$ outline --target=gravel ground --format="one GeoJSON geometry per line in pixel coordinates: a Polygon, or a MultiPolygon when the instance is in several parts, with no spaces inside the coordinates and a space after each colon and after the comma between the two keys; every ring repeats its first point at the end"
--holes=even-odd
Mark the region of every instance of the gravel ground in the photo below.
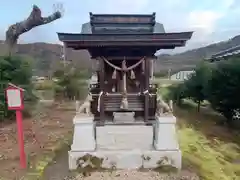
{"type": "Polygon", "coordinates": [[[82,175],[78,175],[77,177],[67,177],[63,180],[199,180],[199,178],[194,174],[187,171],[181,171],[181,173],[177,174],[167,175],[169,174],[161,174],[154,171],[147,171],[143,172],[135,170],[117,170],[119,171],[109,172],[95,172],[91,174],[91,175],[87,177],[83,177],[82,175]]]}

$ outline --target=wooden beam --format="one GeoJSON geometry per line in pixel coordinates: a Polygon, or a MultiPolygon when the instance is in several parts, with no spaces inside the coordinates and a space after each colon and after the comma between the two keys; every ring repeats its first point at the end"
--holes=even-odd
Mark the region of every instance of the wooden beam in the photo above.
{"type": "MultiPolygon", "coordinates": [[[[121,56],[106,56],[105,55],[106,59],[115,61],[119,61],[120,59],[120,61],[124,58],[121,56]]],[[[125,59],[128,61],[135,60],[139,60],[143,58],[143,56],[125,56],[125,59]]],[[[97,58],[95,57],[93,56],[93,58],[97,58]]]]}
{"type": "Polygon", "coordinates": [[[145,87],[145,77],[144,79],[145,75],[145,69],[144,71],[145,67],[145,62],[142,62],[141,66],[140,79],[140,89],[141,93],[144,91],[145,87]]]}
{"type": "Polygon", "coordinates": [[[125,41],[123,42],[130,41],[135,41],[139,42],[141,41],[146,42],[161,41],[165,41],[169,42],[174,41],[185,41],[189,40],[192,36],[193,32],[182,32],[178,33],[164,33],[144,34],[83,34],[77,33],[78,34],[69,33],[58,33],[59,40],[62,41],[108,41],[106,42],[113,41],[125,41]]]}
{"type": "Polygon", "coordinates": [[[160,49],[163,47],[170,48],[168,49],[173,49],[174,47],[178,47],[185,46],[185,41],[136,41],[132,40],[132,41],[92,41],[69,41],[65,41],[67,44],[67,46],[73,48],[86,49],[90,47],[100,47],[98,48],[105,47],[117,47],[121,46],[130,47],[134,46],[139,47],[149,47],[153,48],[160,49]]]}

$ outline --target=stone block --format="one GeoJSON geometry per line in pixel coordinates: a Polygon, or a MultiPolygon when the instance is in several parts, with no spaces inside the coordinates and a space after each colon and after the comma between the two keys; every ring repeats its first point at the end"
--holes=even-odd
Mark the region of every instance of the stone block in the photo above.
{"type": "Polygon", "coordinates": [[[164,151],[162,150],[171,151],[175,151],[179,150],[179,146],[176,133],[176,127],[175,129],[176,123],[176,117],[172,116],[163,116],[161,117],[157,117],[155,127],[155,135],[154,146],[156,150],[159,150],[164,151]]]}
{"type": "Polygon", "coordinates": [[[86,117],[88,116],[83,117],[76,115],[73,120],[74,126],[73,145],[72,143],[71,150],[72,151],[93,151],[96,149],[95,132],[95,124],[93,121],[93,117],[86,117]]]}
{"type": "Polygon", "coordinates": [[[119,169],[135,169],[142,168],[151,169],[166,165],[170,165],[179,169],[181,168],[181,152],[179,151],[162,151],[150,150],[146,150],[140,151],[142,150],[122,150],[102,151],[98,150],[93,152],[73,152],[69,151],[69,170],[73,170],[77,168],[77,159],[86,155],[86,154],[90,154],[91,156],[96,157],[103,160],[102,165],[101,163],[101,168],[108,168],[110,169],[114,167],[114,168],[119,169]]]}

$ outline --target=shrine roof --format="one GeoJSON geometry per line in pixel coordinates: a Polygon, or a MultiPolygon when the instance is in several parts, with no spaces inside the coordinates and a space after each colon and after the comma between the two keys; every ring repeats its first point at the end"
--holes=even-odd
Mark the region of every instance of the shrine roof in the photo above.
{"type": "Polygon", "coordinates": [[[236,55],[239,55],[240,53],[240,45],[236,46],[222,51],[218,51],[220,52],[214,54],[209,58],[205,59],[208,61],[212,62],[220,60],[226,58],[236,55]]]}
{"type": "Polygon", "coordinates": [[[82,24],[82,32],[80,33],[86,34],[84,33],[93,34],[110,34],[108,33],[115,34],[126,34],[130,33],[135,34],[147,33],[151,33],[155,32],[160,33],[165,32],[162,24],[156,22],[155,19],[155,13],[149,14],[96,14],[90,13],[90,22],[82,24]]]}
{"type": "Polygon", "coordinates": [[[189,40],[192,36],[193,32],[180,32],[178,33],[157,33],[135,34],[84,34],[58,33],[59,40],[65,43],[67,47],[79,49],[87,49],[91,47],[114,46],[142,46],[157,47],[160,49],[166,49],[163,47],[172,47],[169,49],[176,47],[184,46],[187,40],[189,40]]]}
{"type": "Polygon", "coordinates": [[[104,23],[104,24],[127,23],[125,24],[132,23],[138,24],[141,23],[149,23],[154,24],[155,22],[155,14],[157,13],[147,14],[94,14],[90,12],[89,14],[90,16],[90,23],[93,24],[104,23]]]}

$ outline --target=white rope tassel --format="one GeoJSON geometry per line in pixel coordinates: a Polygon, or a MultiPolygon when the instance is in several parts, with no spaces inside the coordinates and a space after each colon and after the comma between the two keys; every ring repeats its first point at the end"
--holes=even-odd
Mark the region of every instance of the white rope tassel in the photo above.
{"type": "Polygon", "coordinates": [[[120,109],[127,110],[128,108],[128,102],[127,97],[123,97],[123,98],[121,102],[120,109]]]}
{"type": "Polygon", "coordinates": [[[131,74],[130,77],[131,79],[135,79],[136,78],[135,74],[133,70],[131,70],[131,74]]]}
{"type": "Polygon", "coordinates": [[[101,97],[103,93],[103,92],[102,90],[99,94],[98,101],[97,111],[100,112],[100,103],[101,97]]]}
{"type": "Polygon", "coordinates": [[[112,79],[116,79],[117,74],[117,70],[115,68],[114,72],[113,70],[112,79]]]}

